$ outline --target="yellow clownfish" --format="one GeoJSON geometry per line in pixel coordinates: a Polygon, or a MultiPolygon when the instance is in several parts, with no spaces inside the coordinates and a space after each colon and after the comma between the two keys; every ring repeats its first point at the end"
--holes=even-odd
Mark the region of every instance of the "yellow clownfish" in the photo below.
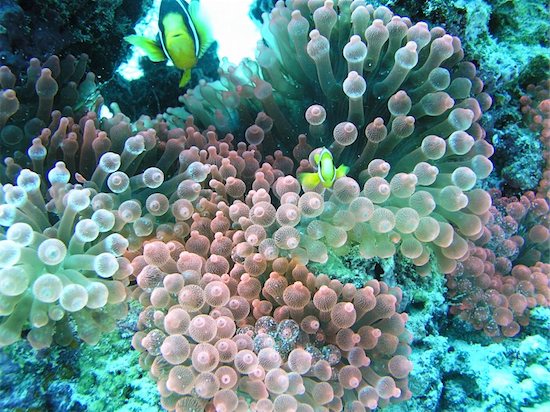
{"type": "Polygon", "coordinates": [[[331,188],[335,180],[344,176],[349,172],[350,168],[344,165],[340,165],[337,169],[334,165],[332,153],[327,148],[323,147],[320,152],[314,154],[313,159],[318,172],[306,172],[298,174],[298,178],[303,187],[307,189],[312,189],[320,183],[326,188],[331,188]]]}
{"type": "Polygon", "coordinates": [[[184,0],[162,0],[160,7],[158,24],[160,42],[142,36],[132,35],[124,37],[127,42],[144,50],[151,61],[156,62],[165,61],[168,57],[177,68],[183,71],[179,85],[180,89],[189,82],[191,75],[191,70],[213,42],[208,26],[200,14],[199,5],[199,0],[192,0],[188,3],[184,0]]]}

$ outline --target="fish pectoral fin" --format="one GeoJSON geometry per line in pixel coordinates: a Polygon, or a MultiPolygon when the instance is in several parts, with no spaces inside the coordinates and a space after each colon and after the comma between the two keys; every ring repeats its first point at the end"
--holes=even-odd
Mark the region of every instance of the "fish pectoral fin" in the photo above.
{"type": "Polygon", "coordinates": [[[318,153],[315,153],[313,157],[314,159],[314,163],[315,161],[316,165],[319,165],[320,164],[321,158],[319,151],[318,153]]]}
{"type": "Polygon", "coordinates": [[[167,58],[164,53],[161,47],[153,40],[142,36],[134,35],[124,36],[124,40],[129,43],[142,49],[147,55],[150,60],[154,62],[161,62],[167,60],[167,58]]]}
{"type": "Polygon", "coordinates": [[[199,0],[192,0],[189,4],[189,14],[194,25],[197,31],[199,38],[200,48],[198,54],[199,58],[203,56],[213,42],[215,41],[213,37],[211,28],[203,14],[201,13],[199,0]]]}
{"type": "Polygon", "coordinates": [[[298,179],[304,189],[312,189],[316,187],[321,181],[319,177],[318,173],[315,173],[305,172],[303,173],[299,173],[298,175],[298,179]]]}
{"type": "Polygon", "coordinates": [[[336,179],[346,176],[350,169],[349,167],[342,164],[336,170],[336,179]]]}
{"type": "Polygon", "coordinates": [[[179,83],[179,88],[181,88],[185,87],[190,80],[191,76],[191,71],[190,69],[186,69],[183,73],[179,83]]]}
{"type": "Polygon", "coordinates": [[[214,39],[210,39],[209,41],[205,42],[201,41],[201,45],[198,56],[199,58],[203,56],[214,41],[214,39]]]}

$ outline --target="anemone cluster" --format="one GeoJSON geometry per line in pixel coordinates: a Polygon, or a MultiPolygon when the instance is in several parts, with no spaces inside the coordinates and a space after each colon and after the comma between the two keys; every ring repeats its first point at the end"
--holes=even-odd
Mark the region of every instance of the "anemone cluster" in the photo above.
{"type": "MultiPolygon", "coordinates": [[[[412,24],[409,19],[396,16],[386,7],[374,8],[361,2],[299,2],[279,3],[264,21],[263,34],[265,44],[259,45],[257,61],[245,60],[237,66],[227,65],[220,70],[220,82],[200,84],[180,98],[185,107],[200,123],[211,124],[222,130],[239,131],[243,120],[251,118],[255,110],[263,110],[275,121],[261,132],[248,129],[244,132],[247,142],[291,151],[299,164],[298,173],[317,169],[312,145],[329,147],[337,162],[351,165],[351,178],[338,184],[338,189],[357,191],[373,213],[366,213],[363,224],[351,228],[365,258],[393,256],[398,250],[424,273],[430,272],[429,261],[431,255],[445,274],[454,271],[457,261],[466,257],[469,240],[479,239],[488,216],[490,197],[479,186],[479,181],[487,177],[493,168],[489,158],[493,152],[479,123],[482,112],[492,105],[473,64],[462,61],[464,54],[459,40],[438,27],[429,30],[425,23],[412,24]]],[[[179,109],[168,111],[168,121],[177,124],[179,109]]],[[[320,188],[303,187],[307,190],[320,191],[320,188]]]]}
{"type": "MultiPolygon", "coordinates": [[[[85,57],[31,61],[26,81],[19,86],[8,67],[0,67],[0,136],[5,157],[0,179],[0,348],[25,337],[35,349],[70,344],[75,337],[94,345],[126,315],[128,301],[135,300],[143,307],[131,345],[140,353],[140,364],[157,383],[164,409],[180,411],[311,411],[370,410],[411,397],[408,385],[411,334],[406,330],[401,288],[371,278],[362,285],[342,284],[333,273],[312,273],[311,265],[359,252],[363,258],[393,258],[412,263],[420,275],[446,273],[453,312],[496,340],[515,335],[529,322],[529,308],[549,305],[547,250],[549,207],[543,193],[511,198],[483,190],[480,182],[492,172],[491,149],[479,120],[492,103],[472,63],[465,62],[460,40],[438,27],[432,28],[357,0],[278,2],[264,22],[256,61],[221,65],[219,82],[203,82],[180,98],[184,106],[133,122],[113,105],[115,116],[101,120],[93,109],[103,100],[94,93],[93,74],[85,74],[85,57]],[[331,153],[329,167],[350,166],[348,175],[339,174],[333,181],[313,184],[302,176],[322,175],[319,154],[331,153]]],[[[525,109],[547,142],[546,106],[543,100],[535,109],[525,109]]],[[[546,173],[540,191],[547,190],[546,173]]]]}

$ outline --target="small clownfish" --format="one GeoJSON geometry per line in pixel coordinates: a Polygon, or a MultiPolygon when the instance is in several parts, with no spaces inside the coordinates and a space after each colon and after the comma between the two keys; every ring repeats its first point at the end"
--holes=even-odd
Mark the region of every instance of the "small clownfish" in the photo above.
{"type": "Polygon", "coordinates": [[[124,37],[125,41],[144,50],[151,61],[158,62],[170,59],[177,68],[183,71],[179,85],[182,89],[189,81],[191,77],[191,70],[213,42],[208,26],[200,14],[199,5],[199,0],[162,0],[160,7],[158,23],[159,29],[159,41],[136,35],[131,35],[124,37]]]}
{"type": "Polygon", "coordinates": [[[318,172],[306,172],[298,174],[298,178],[303,187],[307,189],[312,189],[321,183],[326,188],[331,188],[335,180],[344,176],[349,172],[350,168],[342,164],[337,168],[334,166],[332,153],[327,148],[323,147],[320,152],[316,153],[313,158],[318,172]]]}

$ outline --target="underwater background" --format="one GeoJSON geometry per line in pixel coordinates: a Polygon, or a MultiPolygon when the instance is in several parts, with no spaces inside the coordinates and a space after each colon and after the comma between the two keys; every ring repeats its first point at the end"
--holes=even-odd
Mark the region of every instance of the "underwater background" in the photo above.
{"type": "Polygon", "coordinates": [[[0,3],[0,277],[0,411],[371,411],[550,411],[549,202],[550,179],[549,10],[546,1],[456,0],[366,2],[361,0],[207,1],[98,0],[94,1],[5,0],[0,3]],[[137,45],[126,36],[145,36],[137,45]],[[179,48],[177,43],[189,40],[193,47],[179,48]]]}

